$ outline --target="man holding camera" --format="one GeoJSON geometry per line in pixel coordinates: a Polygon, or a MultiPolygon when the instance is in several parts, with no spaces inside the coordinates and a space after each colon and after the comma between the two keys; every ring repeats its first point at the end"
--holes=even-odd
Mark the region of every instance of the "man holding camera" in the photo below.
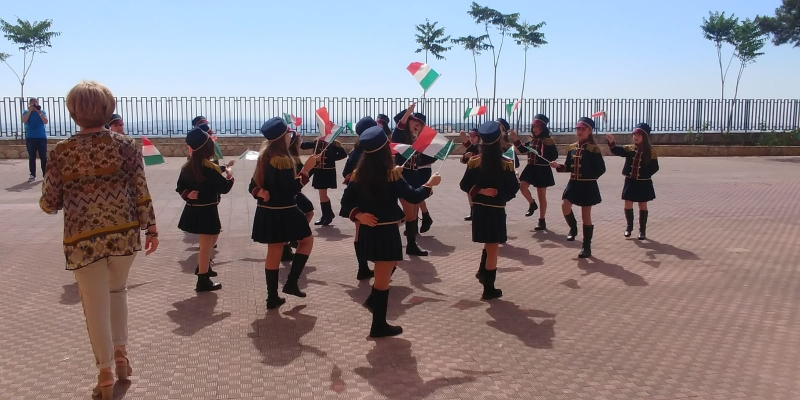
{"type": "Polygon", "coordinates": [[[36,98],[29,99],[29,106],[22,116],[22,121],[25,125],[26,137],[26,146],[29,158],[29,164],[30,174],[28,182],[33,182],[36,177],[36,156],[38,152],[41,163],[42,177],[45,173],[47,160],[47,138],[46,125],[48,122],[48,118],[36,98]]]}

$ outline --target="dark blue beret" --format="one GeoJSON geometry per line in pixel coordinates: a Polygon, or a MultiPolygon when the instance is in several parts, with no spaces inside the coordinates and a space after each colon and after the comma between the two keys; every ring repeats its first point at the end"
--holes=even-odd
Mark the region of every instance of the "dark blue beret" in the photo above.
{"type": "Polygon", "coordinates": [[[637,124],[634,130],[634,132],[638,130],[640,130],[649,135],[651,132],[651,127],[646,123],[641,123],[637,124]]]}
{"type": "Polygon", "coordinates": [[[199,124],[201,125],[197,125],[196,127],[202,130],[207,133],[211,130],[210,126],[207,124],[199,124]]]}
{"type": "Polygon", "coordinates": [[[387,115],[383,114],[378,114],[377,119],[376,117],[377,122],[383,122],[388,125],[390,121],[389,117],[387,115]]]}
{"type": "Polygon", "coordinates": [[[506,132],[510,130],[510,125],[506,120],[502,118],[499,118],[495,121],[500,124],[506,132]]]}
{"type": "Polygon", "coordinates": [[[368,153],[377,151],[388,143],[388,139],[381,126],[374,126],[365,130],[359,137],[359,147],[368,153]]]}
{"type": "MultiPolygon", "coordinates": [[[[424,124],[426,124],[426,117],[424,114],[416,112],[412,114],[410,118],[416,119],[418,120],[424,124]]],[[[405,114],[406,110],[403,110],[394,117],[395,124],[396,123],[398,123],[402,118],[405,114]]]]}
{"type": "Polygon", "coordinates": [[[480,136],[483,143],[489,145],[495,143],[501,137],[501,133],[500,124],[495,121],[488,121],[479,126],[477,131],[480,136]]]}
{"type": "Polygon", "coordinates": [[[543,122],[546,126],[549,122],[549,118],[546,115],[542,114],[538,114],[534,116],[534,121],[536,121],[537,120],[543,122]]]}
{"type": "Polygon", "coordinates": [[[264,137],[268,140],[275,140],[283,136],[289,130],[287,125],[285,121],[281,118],[277,117],[273,117],[264,123],[260,129],[260,130],[264,137]]]}
{"type": "Polygon", "coordinates": [[[196,116],[192,121],[192,125],[193,127],[197,125],[200,121],[205,120],[207,120],[207,118],[203,116],[196,116]]]}
{"type": "Polygon", "coordinates": [[[208,134],[199,128],[195,128],[188,132],[186,138],[186,142],[193,151],[200,149],[210,138],[208,134]]]}
{"type": "Polygon", "coordinates": [[[112,114],[111,118],[105,126],[106,129],[109,129],[110,127],[111,122],[118,120],[122,120],[122,117],[118,114],[112,114]]]}
{"type": "Polygon", "coordinates": [[[370,116],[366,116],[361,119],[356,123],[355,128],[355,133],[360,136],[367,129],[372,127],[377,126],[377,122],[370,116]]]}
{"type": "Polygon", "coordinates": [[[576,126],[585,125],[589,127],[593,130],[595,129],[595,124],[594,120],[588,117],[580,117],[576,126]]]}

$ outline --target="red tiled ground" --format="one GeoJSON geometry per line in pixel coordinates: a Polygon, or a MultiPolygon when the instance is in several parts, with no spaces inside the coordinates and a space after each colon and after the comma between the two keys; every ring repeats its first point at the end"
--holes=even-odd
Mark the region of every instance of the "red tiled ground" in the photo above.
{"type": "MultiPolygon", "coordinates": [[[[245,162],[235,171],[240,180],[220,206],[224,229],[216,260],[224,290],[199,296],[194,293],[195,240],[175,228],[183,204],[173,188],[181,159],[147,169],[163,242],[157,254],[137,258],[130,280],[130,347],[135,376],[130,386],[118,386],[118,398],[135,399],[458,399],[800,399],[800,278],[796,253],[800,245],[800,159],[750,158],[742,159],[666,158],[656,179],[657,200],[651,204],[650,242],[623,239],[620,158],[606,158],[610,172],[599,181],[605,201],[595,211],[596,239],[592,261],[577,261],[579,242],[567,243],[558,204],[566,177],[560,174],[551,193],[550,233],[533,233],[535,219],[522,217],[526,205],[520,196],[508,206],[510,243],[500,249],[498,285],[506,296],[490,303],[479,302],[480,288],[473,276],[481,249],[470,242],[465,196],[456,189],[464,166],[450,159],[443,168],[444,183],[429,203],[436,225],[420,242],[433,256],[403,262],[392,283],[390,317],[407,331],[401,337],[368,342],[369,313],[360,306],[370,287],[356,282],[350,223],[339,217],[332,227],[315,229],[315,246],[303,283],[310,296],[305,299],[292,298],[277,312],[265,312],[263,266],[265,248],[249,239],[254,203],[245,190],[254,162],[245,162]]],[[[0,272],[0,399],[86,399],[95,373],[74,279],[64,269],[60,244],[62,219],[38,211],[39,182],[27,185],[26,161],[0,161],[0,218],[0,272]]]]}

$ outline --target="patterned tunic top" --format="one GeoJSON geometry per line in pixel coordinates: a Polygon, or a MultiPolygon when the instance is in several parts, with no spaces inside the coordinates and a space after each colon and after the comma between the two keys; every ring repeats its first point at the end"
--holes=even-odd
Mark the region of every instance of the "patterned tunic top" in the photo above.
{"type": "Polygon", "coordinates": [[[108,131],[78,134],[57,144],[50,152],[40,202],[41,209],[49,213],[64,212],[64,237],[63,242],[67,270],[76,270],[106,257],[131,255],[141,250],[140,231],[155,224],[155,216],[146,181],[141,151],[136,147],[132,138],[108,131]]]}

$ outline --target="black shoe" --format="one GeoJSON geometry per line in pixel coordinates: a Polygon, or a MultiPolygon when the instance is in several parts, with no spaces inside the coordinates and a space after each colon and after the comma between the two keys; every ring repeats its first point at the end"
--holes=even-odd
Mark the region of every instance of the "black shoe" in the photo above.
{"type": "Polygon", "coordinates": [[[370,296],[372,299],[370,303],[373,315],[370,333],[370,338],[377,338],[395,336],[404,332],[401,326],[394,326],[387,323],[386,318],[388,303],[389,290],[383,291],[377,290],[373,287],[372,292],[370,296]]]}
{"type": "Polygon", "coordinates": [[[297,240],[293,240],[289,242],[289,246],[295,249],[297,249],[299,246],[299,244],[297,240]]]}
{"type": "Polygon", "coordinates": [[[214,291],[218,290],[222,288],[222,284],[212,282],[208,274],[201,275],[197,275],[196,292],[203,292],[214,291]]]}
{"type": "MultiPolygon", "coordinates": [[[[219,275],[214,271],[212,269],[210,264],[208,268],[207,275],[210,277],[216,277],[219,275]]],[[[197,265],[195,270],[194,273],[195,275],[199,275],[199,265],[197,265]]]]}
{"type": "Polygon", "coordinates": [[[374,271],[373,271],[368,268],[363,269],[359,268],[359,270],[357,274],[357,280],[368,280],[374,277],[374,271]]]}
{"type": "Polygon", "coordinates": [[[273,309],[282,305],[287,301],[283,298],[278,296],[278,291],[277,291],[279,270],[265,270],[266,284],[267,288],[267,292],[268,296],[266,302],[267,309],[273,309]]]}
{"type": "Polygon", "coordinates": [[[547,229],[545,219],[543,218],[539,218],[538,223],[538,225],[533,229],[536,231],[540,231],[545,230],[547,229]]]}
{"type": "Polygon", "coordinates": [[[416,256],[428,256],[428,252],[418,247],[416,242],[416,238],[418,231],[418,221],[412,221],[406,222],[406,236],[407,240],[406,253],[407,255],[416,256]]]}
{"type": "Polygon", "coordinates": [[[322,202],[320,203],[322,214],[319,220],[315,222],[315,225],[327,226],[331,223],[335,216],[332,210],[331,201],[327,202],[322,202]]]}
{"type": "Polygon", "coordinates": [[[583,225],[584,236],[583,245],[581,250],[578,256],[580,258],[588,258],[592,256],[591,247],[591,243],[593,235],[593,231],[594,225],[583,225]]]}
{"type": "Polygon", "coordinates": [[[469,215],[464,217],[464,221],[472,221],[472,217],[473,219],[471,212],[469,215]]]}
{"type": "Polygon", "coordinates": [[[538,208],[538,206],[535,200],[533,200],[529,205],[529,207],[526,213],[525,214],[526,217],[529,217],[533,215],[538,208]]]}
{"type": "Polygon", "coordinates": [[[502,290],[498,289],[494,286],[496,279],[497,269],[493,270],[486,270],[484,273],[483,289],[482,300],[490,300],[502,297],[502,290]]]}
{"type": "Polygon", "coordinates": [[[286,244],[285,246],[284,244],[283,251],[281,261],[283,262],[288,261],[292,261],[294,258],[294,254],[290,245],[286,244]]]}
{"type": "Polygon", "coordinates": [[[279,297],[275,298],[268,298],[266,301],[266,308],[269,309],[274,309],[286,303],[286,302],[285,298],[279,297]]]}
{"type": "Polygon", "coordinates": [[[486,249],[482,251],[481,259],[478,271],[475,275],[476,279],[482,284],[484,283],[484,277],[486,270],[486,264],[487,254],[486,249]]]}
{"type": "Polygon", "coordinates": [[[569,214],[564,216],[567,222],[570,229],[567,237],[567,241],[574,241],[578,233],[577,221],[574,215],[571,211],[569,214]]]}
{"type": "Polygon", "coordinates": [[[626,220],[627,226],[626,224],[626,229],[623,236],[627,238],[630,237],[632,233],[634,220],[633,209],[624,209],[626,220]]]}
{"type": "Polygon", "coordinates": [[[639,224],[640,226],[638,240],[646,240],[646,228],[648,217],[648,211],[646,210],[640,210],[639,217],[640,215],[639,224]]]}
{"type": "Polygon", "coordinates": [[[306,294],[299,289],[298,282],[302,272],[308,259],[308,255],[299,254],[295,254],[287,280],[283,288],[282,292],[288,294],[303,298],[307,296],[306,294]]]}
{"type": "Polygon", "coordinates": [[[420,228],[420,233],[425,233],[429,231],[433,223],[433,221],[428,212],[424,212],[423,214],[422,212],[422,222],[420,228]]]}

